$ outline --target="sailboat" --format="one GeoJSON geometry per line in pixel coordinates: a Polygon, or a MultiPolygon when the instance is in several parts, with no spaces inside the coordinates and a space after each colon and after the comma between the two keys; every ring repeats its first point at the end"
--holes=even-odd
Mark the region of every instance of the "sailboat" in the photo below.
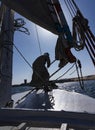
{"type": "MultiPolygon", "coordinates": [[[[95,66],[95,55],[94,51],[95,47],[95,38],[88,25],[88,20],[84,17],[76,4],[73,0],[64,0],[70,12],[73,17],[73,34],[70,30],[66,19],[60,4],[58,0],[16,0],[15,1],[11,0],[2,0],[1,14],[1,21],[2,29],[1,33],[2,39],[1,39],[4,46],[2,52],[0,52],[0,61],[2,66],[1,84],[1,88],[0,97],[1,95],[0,104],[1,107],[0,112],[0,126],[15,126],[19,129],[27,129],[27,127],[34,127],[55,128],[59,128],[65,130],[70,128],[77,129],[95,129],[95,110],[94,112],[95,106],[94,99],[79,94],[67,92],[62,90],[54,90],[48,93],[44,93],[42,89],[40,92],[36,92],[35,89],[31,90],[28,94],[27,92],[24,93],[25,95],[30,94],[27,98],[22,94],[21,100],[17,99],[16,94],[13,98],[17,100],[14,102],[18,104],[13,106],[15,108],[5,108],[5,104],[11,100],[11,92],[12,70],[12,55],[13,45],[16,47],[13,42],[14,28],[14,23],[16,28],[24,25],[24,22],[19,23],[19,20],[14,22],[14,10],[31,21],[53,33],[58,35],[58,41],[64,42],[61,40],[66,38],[66,42],[63,49],[67,52],[66,58],[63,54],[64,59],[69,59],[68,62],[72,62],[72,58],[70,54],[70,48],[74,48],[78,51],[86,47],[91,59],[94,66],[95,66]],[[60,102],[60,98],[67,101],[60,102]],[[52,109],[51,101],[55,107],[52,109]],[[77,107],[75,109],[73,104],[75,103],[77,107]],[[31,109],[27,108],[29,104],[31,107],[31,109]],[[32,103],[28,100],[31,98],[32,103]],[[6,91],[6,98],[4,95],[6,91]],[[6,74],[6,76],[3,75],[6,74]]],[[[81,68],[80,62],[78,61],[80,68],[81,68]]],[[[77,68],[77,63],[76,66],[77,68]]]]}

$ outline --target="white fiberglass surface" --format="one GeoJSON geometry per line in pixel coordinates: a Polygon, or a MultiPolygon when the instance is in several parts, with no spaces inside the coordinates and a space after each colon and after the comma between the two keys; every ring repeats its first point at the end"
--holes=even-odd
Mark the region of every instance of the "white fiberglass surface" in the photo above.
{"type": "Polygon", "coordinates": [[[50,92],[46,93],[42,90],[40,90],[36,92],[35,90],[28,95],[23,99],[17,103],[17,101],[27,94],[30,90],[25,92],[13,94],[12,97],[12,98],[14,101],[14,107],[19,108],[23,108],[36,109],[55,110],[61,111],[59,110],[67,111],[84,112],[91,113],[95,113],[95,99],[91,97],[81,94],[74,92],[69,92],[65,90],[56,89],[50,92]]]}

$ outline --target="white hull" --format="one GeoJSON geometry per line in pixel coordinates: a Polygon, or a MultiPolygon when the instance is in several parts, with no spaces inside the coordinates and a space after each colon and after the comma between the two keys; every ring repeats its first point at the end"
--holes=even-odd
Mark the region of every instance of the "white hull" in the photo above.
{"type": "Polygon", "coordinates": [[[74,92],[68,92],[64,90],[56,89],[51,92],[46,93],[45,94],[43,90],[39,90],[38,92],[34,91],[25,98],[18,103],[20,104],[15,104],[16,101],[17,102],[22,97],[29,92],[29,91],[17,94],[14,94],[12,97],[12,98],[15,102],[14,101],[14,107],[18,108],[22,108],[37,109],[51,109],[59,111],[62,110],[67,111],[80,112],[95,113],[95,99],[85,95],[74,92]]]}
{"type": "MultiPolygon", "coordinates": [[[[11,97],[14,101],[14,108],[12,109],[6,109],[2,108],[0,111],[0,123],[7,127],[3,127],[3,128],[7,128],[7,130],[9,130],[16,127],[17,128],[21,126],[25,128],[23,129],[26,130],[26,127],[31,128],[29,129],[34,130],[34,126],[35,128],[35,130],[39,130],[35,127],[41,127],[40,130],[44,130],[43,129],[42,127],[47,128],[58,128],[56,129],[62,128],[62,130],[66,130],[67,126],[69,126],[69,128],[84,128],[85,130],[89,128],[90,128],[93,130],[95,129],[95,99],[84,95],[73,92],[68,92],[64,90],[63,90],[56,89],[51,92],[46,93],[45,94],[43,90],[40,90],[36,92],[35,90],[32,92],[25,98],[17,103],[15,103],[29,92],[30,91],[28,91],[21,93],[15,94],[11,97]],[[7,126],[12,126],[10,127],[7,126]]],[[[2,126],[1,128],[0,130],[2,129],[2,126]]]]}

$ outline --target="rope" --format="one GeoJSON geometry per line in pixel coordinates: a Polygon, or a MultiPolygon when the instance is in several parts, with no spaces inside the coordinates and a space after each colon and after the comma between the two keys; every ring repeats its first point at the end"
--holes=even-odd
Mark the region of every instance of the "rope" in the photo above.
{"type": "Polygon", "coordinates": [[[75,63],[76,67],[77,73],[79,81],[80,86],[83,91],[84,89],[84,85],[82,73],[81,69],[81,64],[79,60],[77,62],[76,65],[75,63]],[[78,67],[79,67],[80,68],[81,77],[80,77],[78,69],[78,67]],[[78,65],[77,67],[77,63],[78,63],[79,66],[78,65]]]}
{"type": "MultiPolygon", "coordinates": [[[[85,44],[86,48],[94,65],[95,65],[95,52],[94,54],[95,44],[94,46],[95,42],[93,38],[94,37],[90,37],[92,36],[87,32],[89,31],[89,27],[87,25],[87,27],[83,24],[82,23],[82,22],[79,23],[78,21],[76,28],[80,28],[80,29],[83,33],[83,34],[82,36],[81,32],[78,32],[81,36],[82,39],[83,37],[84,34],[85,42],[83,38],[82,40],[86,43],[85,44]],[[79,27],[77,27],[77,26],[78,26],[79,27]]],[[[81,15],[80,18],[81,19],[81,15]]],[[[81,20],[82,21],[84,19],[81,20]]],[[[76,31],[76,33],[77,33],[77,32],[76,31]]]]}
{"type": "Polygon", "coordinates": [[[56,60],[57,59],[53,60],[50,64],[51,66],[56,60]]]}
{"type": "Polygon", "coordinates": [[[32,67],[30,63],[29,63],[21,52],[22,51],[18,51],[20,50],[14,45],[16,44],[13,44],[15,48],[18,52],[20,55],[24,60],[30,67],[31,69],[32,67]]]}
{"type": "Polygon", "coordinates": [[[30,34],[29,30],[25,27],[23,26],[27,23],[21,18],[17,18],[19,19],[15,19],[14,22],[14,31],[19,31],[24,33],[28,35],[30,35],[30,34]],[[22,31],[22,29],[23,29],[23,30],[22,31]]]}
{"type": "Polygon", "coordinates": [[[77,11],[78,9],[79,11],[79,9],[75,2],[73,1],[75,0],[72,0],[72,2],[74,5],[77,11]]]}
{"type": "Polygon", "coordinates": [[[38,32],[36,24],[35,25],[35,26],[37,37],[39,47],[40,53],[41,56],[42,54],[41,46],[40,42],[38,32]]]}
{"type": "Polygon", "coordinates": [[[64,67],[61,67],[59,68],[52,74],[51,74],[49,78],[50,78],[60,70],[64,67]]]}
{"type": "Polygon", "coordinates": [[[73,15],[77,14],[76,13],[76,9],[74,9],[74,7],[72,6],[74,6],[72,2],[70,1],[72,0],[67,0],[68,2],[68,4],[70,8],[72,11],[73,15]]]}
{"type": "MultiPolygon", "coordinates": [[[[15,49],[17,50],[20,55],[28,65],[29,67],[33,69],[33,68],[29,62],[28,62],[24,56],[15,45],[12,41],[3,41],[6,42],[11,42],[13,44],[7,44],[10,45],[14,45],[15,49]]],[[[40,75],[35,71],[38,76],[42,81],[44,84],[44,81],[40,75]]]]}
{"type": "Polygon", "coordinates": [[[68,9],[71,16],[73,18],[72,12],[71,11],[67,3],[67,0],[64,0],[65,4],[66,4],[67,8],[68,9]]]}
{"type": "Polygon", "coordinates": [[[70,75],[71,75],[76,72],[76,68],[74,71],[69,74],[70,75]]]}
{"type": "Polygon", "coordinates": [[[57,80],[64,76],[68,71],[69,73],[69,69],[70,70],[74,67],[75,63],[66,71],[66,72],[56,79],[57,80]]]}
{"type": "MultiPolygon", "coordinates": [[[[33,69],[31,65],[24,56],[19,49],[16,46],[12,41],[4,41],[4,42],[11,43],[10,45],[13,45],[17,51],[24,60],[28,64],[29,67],[33,69]]],[[[44,81],[41,76],[35,70],[36,73],[43,83],[44,83],[44,81]]],[[[6,35],[8,37],[7,31],[9,31],[9,30],[6,30],[2,32],[7,34],[6,35]]],[[[9,44],[8,45],[9,45],[9,44]]]]}
{"type": "MultiPolygon", "coordinates": [[[[30,67],[30,68],[34,69],[33,68],[23,55],[15,45],[13,44],[16,49],[20,55],[24,60],[30,67]]],[[[37,75],[41,80],[44,84],[44,81],[42,77],[36,72],[38,71],[35,71],[37,75]]]]}
{"type": "Polygon", "coordinates": [[[21,27],[21,29],[18,29],[14,31],[19,31],[24,33],[28,35],[30,35],[30,33],[27,28],[23,27],[21,27]],[[21,30],[22,28],[24,30],[21,30]]]}
{"type": "Polygon", "coordinates": [[[88,20],[84,18],[84,17],[78,7],[74,1],[75,0],[64,0],[65,3],[68,9],[70,14],[73,19],[73,36],[74,46],[75,50],[76,50],[78,51],[83,49],[84,47],[85,46],[88,52],[88,54],[89,54],[92,61],[95,67],[95,51],[94,53],[95,47],[95,37],[91,31],[88,25],[88,20]],[[80,40],[79,41],[79,42],[76,41],[80,40]],[[78,44],[79,43],[81,44],[78,44]]]}
{"type": "MultiPolygon", "coordinates": [[[[33,69],[31,65],[30,64],[23,55],[18,49],[15,45],[14,46],[18,52],[28,65],[33,69]]],[[[42,81],[44,84],[44,81],[40,75],[35,71],[36,73],[42,81]]],[[[50,78],[57,72],[61,69],[60,67],[57,71],[52,74],[49,78],[50,78]]],[[[50,63],[52,64],[57,60],[55,60],[50,63]]]]}
{"type": "Polygon", "coordinates": [[[67,8],[68,9],[70,14],[72,18],[74,17],[77,11],[74,6],[72,2],[70,1],[72,0],[64,0],[65,3],[67,8]]]}
{"type": "Polygon", "coordinates": [[[19,102],[29,95],[29,94],[35,90],[35,88],[32,89],[32,90],[28,92],[28,93],[18,100],[15,104],[19,104],[19,102]]]}

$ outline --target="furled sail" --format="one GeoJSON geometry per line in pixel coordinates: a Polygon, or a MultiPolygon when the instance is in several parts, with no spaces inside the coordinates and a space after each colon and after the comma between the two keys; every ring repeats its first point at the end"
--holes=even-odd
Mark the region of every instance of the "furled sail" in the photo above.
{"type": "Polygon", "coordinates": [[[35,23],[48,30],[56,34],[57,34],[57,32],[55,28],[55,25],[50,13],[47,2],[46,0],[3,0],[4,3],[13,9],[17,12],[30,20],[35,23]]]}
{"type": "Polygon", "coordinates": [[[48,30],[53,33],[58,35],[64,31],[66,32],[66,27],[68,31],[71,36],[69,28],[64,15],[62,11],[61,7],[58,0],[2,0],[6,5],[14,10],[25,17],[31,21],[48,30]],[[60,16],[61,14],[61,18],[60,16]]]}

